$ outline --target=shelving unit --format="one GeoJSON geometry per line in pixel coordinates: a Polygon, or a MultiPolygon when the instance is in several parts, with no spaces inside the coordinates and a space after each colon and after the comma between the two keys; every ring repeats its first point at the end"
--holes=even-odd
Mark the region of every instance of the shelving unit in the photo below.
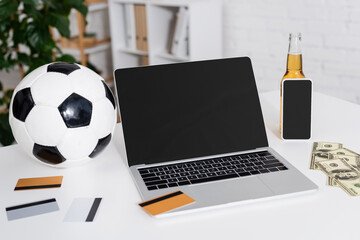
{"type": "Polygon", "coordinates": [[[114,69],[139,66],[144,65],[143,60],[146,56],[150,65],[156,64],[175,63],[188,61],[218,58],[222,57],[222,19],[221,12],[221,0],[125,0],[109,0],[109,13],[113,63],[114,69]],[[125,4],[141,4],[145,5],[146,13],[148,51],[142,51],[128,47],[126,36],[127,29],[125,4]],[[181,7],[185,7],[189,13],[188,17],[187,38],[188,36],[187,50],[188,54],[183,56],[177,56],[169,53],[168,47],[174,26],[173,22],[181,7]]]}
{"type": "MultiPolygon", "coordinates": [[[[87,37],[86,25],[84,17],[80,13],[76,11],[75,13],[76,17],[74,18],[77,23],[77,35],[70,38],[72,39],[61,38],[59,42],[63,52],[73,55],[78,57],[82,65],[86,66],[89,61],[90,55],[96,54],[102,52],[111,50],[111,37],[100,38],[96,35],[87,37]]],[[[85,3],[88,7],[88,15],[97,11],[108,11],[108,0],[86,0],[85,3]]],[[[106,82],[110,82],[113,80],[113,76],[112,75],[108,76],[103,76],[106,82]]],[[[102,22],[105,19],[101,19],[102,22]]]]}

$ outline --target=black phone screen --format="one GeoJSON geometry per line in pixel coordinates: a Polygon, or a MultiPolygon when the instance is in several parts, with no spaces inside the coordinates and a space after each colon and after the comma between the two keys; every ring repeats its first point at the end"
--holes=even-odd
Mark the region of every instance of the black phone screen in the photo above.
{"type": "Polygon", "coordinates": [[[310,80],[302,79],[297,79],[295,80],[285,80],[283,83],[283,117],[282,121],[283,133],[283,139],[309,139],[311,136],[311,109],[312,87],[312,83],[310,80]]]}

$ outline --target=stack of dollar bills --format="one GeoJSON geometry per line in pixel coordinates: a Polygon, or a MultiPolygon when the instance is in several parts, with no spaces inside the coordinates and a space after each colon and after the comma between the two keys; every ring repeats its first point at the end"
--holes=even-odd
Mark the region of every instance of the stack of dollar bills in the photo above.
{"type": "Polygon", "coordinates": [[[328,185],[333,186],[340,187],[351,196],[360,196],[360,155],[351,150],[343,147],[343,144],[339,143],[319,142],[314,142],[313,145],[310,165],[310,169],[319,170],[323,171],[327,176],[327,181],[328,185]]]}

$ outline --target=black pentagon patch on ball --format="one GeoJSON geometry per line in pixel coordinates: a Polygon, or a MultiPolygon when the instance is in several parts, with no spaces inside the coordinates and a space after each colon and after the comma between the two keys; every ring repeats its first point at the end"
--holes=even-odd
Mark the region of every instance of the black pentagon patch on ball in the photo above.
{"type": "Polygon", "coordinates": [[[62,73],[68,75],[74,71],[81,68],[79,66],[73,63],[60,62],[56,62],[51,64],[47,66],[47,72],[55,72],[62,73]]]}
{"type": "Polygon", "coordinates": [[[99,139],[97,144],[95,148],[91,154],[88,156],[91,158],[93,158],[97,156],[100,152],[104,150],[106,146],[110,143],[111,138],[111,134],[107,135],[106,137],[99,139]]]}
{"type": "Polygon", "coordinates": [[[31,94],[30,88],[24,88],[16,93],[15,98],[14,96],[13,102],[12,109],[14,117],[18,119],[19,120],[24,122],[27,116],[31,110],[35,105],[34,101],[31,94]]]}
{"type": "Polygon", "coordinates": [[[105,89],[106,95],[106,96],[110,101],[112,104],[115,110],[115,102],[114,97],[110,89],[104,81],[102,81],[105,89]]]}
{"type": "Polygon", "coordinates": [[[56,165],[61,163],[65,161],[66,160],[61,154],[57,148],[58,147],[47,146],[43,146],[38,144],[34,144],[33,151],[34,156],[41,161],[48,164],[56,165]]]}
{"type": "Polygon", "coordinates": [[[63,101],[63,102],[58,108],[63,119],[65,123],[68,128],[75,128],[80,127],[87,126],[90,124],[92,112],[92,104],[90,101],[83,97],[75,93],[72,93],[68,98],[63,101]]]}

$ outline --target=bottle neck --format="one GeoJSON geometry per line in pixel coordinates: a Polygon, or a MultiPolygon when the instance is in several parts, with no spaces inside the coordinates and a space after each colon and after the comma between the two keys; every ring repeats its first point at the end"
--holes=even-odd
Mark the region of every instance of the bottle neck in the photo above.
{"type": "Polygon", "coordinates": [[[302,56],[301,54],[295,55],[289,53],[287,59],[287,71],[302,71],[302,56]]]}
{"type": "Polygon", "coordinates": [[[289,45],[287,63],[287,71],[290,72],[302,72],[302,60],[301,41],[301,34],[299,33],[291,33],[289,37],[289,45]]]}
{"type": "Polygon", "coordinates": [[[295,55],[300,55],[302,54],[301,47],[301,34],[299,33],[295,33],[297,34],[290,34],[289,39],[289,45],[288,54],[295,55]]]}

